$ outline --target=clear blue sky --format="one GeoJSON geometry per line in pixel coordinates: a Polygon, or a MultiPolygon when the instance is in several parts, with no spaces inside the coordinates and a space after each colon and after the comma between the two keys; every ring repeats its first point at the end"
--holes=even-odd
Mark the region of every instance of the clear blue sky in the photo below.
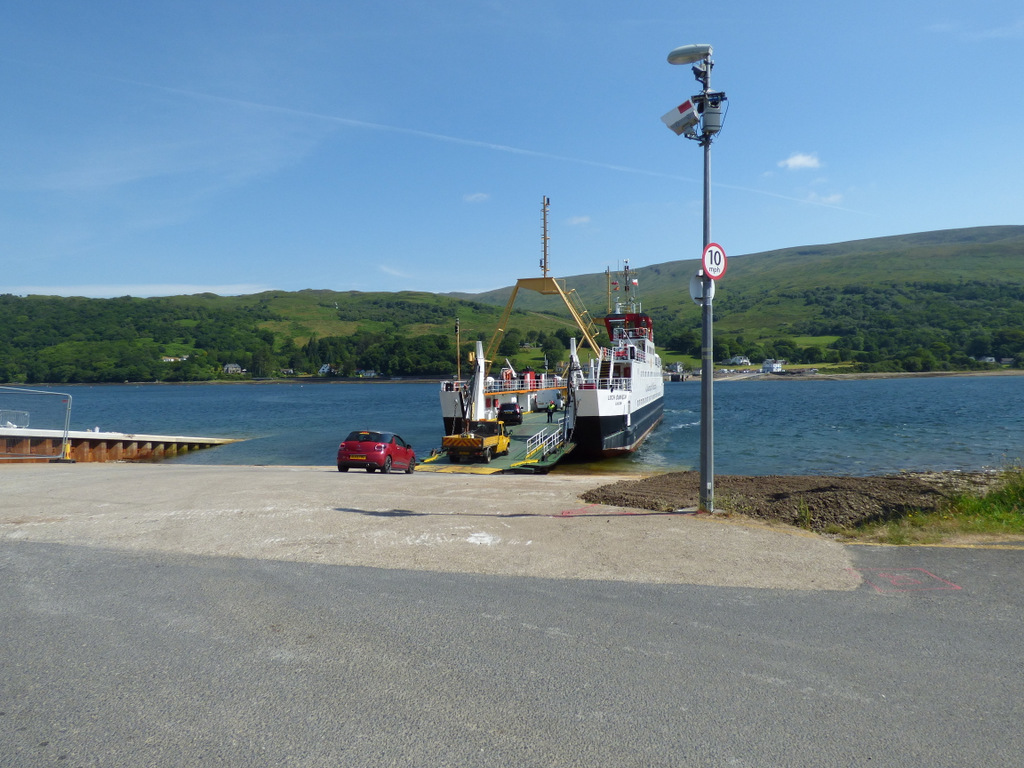
{"type": "Polygon", "coordinates": [[[701,256],[702,150],[664,127],[659,116],[699,90],[688,66],[668,65],[668,51],[689,42],[714,45],[713,87],[729,95],[728,117],[712,151],[712,235],[732,257],[778,248],[949,228],[1024,223],[1024,9],[1019,0],[825,3],[820,0],[720,0],[714,3],[604,0],[366,0],[214,0],[7,0],[0,31],[0,293],[106,296],[305,289],[483,291],[535,274],[541,251],[541,199],[551,198],[550,251],[554,275],[566,276],[615,268],[626,257],[635,267],[701,256]]]}

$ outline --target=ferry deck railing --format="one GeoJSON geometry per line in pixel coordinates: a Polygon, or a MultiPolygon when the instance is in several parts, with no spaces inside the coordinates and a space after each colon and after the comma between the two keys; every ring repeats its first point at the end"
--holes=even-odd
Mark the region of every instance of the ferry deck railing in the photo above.
{"type": "MultiPolygon", "coordinates": [[[[490,394],[508,392],[536,391],[546,389],[565,389],[568,383],[564,378],[558,381],[553,381],[554,377],[548,377],[544,380],[538,377],[531,382],[524,379],[496,379],[486,382],[484,389],[485,394],[490,394]]],[[[455,391],[469,384],[465,381],[446,381],[441,383],[443,391],[455,391]]]]}
{"type": "Polygon", "coordinates": [[[595,381],[584,381],[579,387],[583,389],[600,389],[632,391],[632,380],[627,378],[617,378],[606,378],[598,379],[595,385],[595,381]]]}
{"type": "Polygon", "coordinates": [[[647,360],[646,352],[641,348],[637,346],[629,346],[610,349],[605,347],[602,351],[602,359],[619,362],[623,362],[629,360],[643,362],[647,360]]]}

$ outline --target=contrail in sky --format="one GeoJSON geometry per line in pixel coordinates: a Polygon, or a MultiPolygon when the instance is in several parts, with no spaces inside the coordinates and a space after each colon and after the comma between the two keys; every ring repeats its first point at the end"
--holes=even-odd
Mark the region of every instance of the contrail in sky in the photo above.
{"type": "MultiPolygon", "coordinates": [[[[579,158],[570,157],[495,143],[435,133],[418,129],[382,124],[234,98],[219,96],[177,88],[129,80],[120,80],[126,83],[152,88],[193,98],[218,102],[254,109],[330,122],[362,129],[408,135],[444,142],[525,156],[583,165],[621,172],[698,183],[703,183],[700,179],[579,158]]],[[[716,187],[776,198],[804,204],[856,213],[861,212],[824,202],[793,197],[761,190],[726,184],[712,183],[716,187]]]]}

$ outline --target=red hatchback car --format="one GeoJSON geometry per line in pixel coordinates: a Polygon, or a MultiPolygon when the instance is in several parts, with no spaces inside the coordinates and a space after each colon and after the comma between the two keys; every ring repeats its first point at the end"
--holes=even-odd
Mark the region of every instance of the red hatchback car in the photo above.
{"type": "Polygon", "coordinates": [[[417,459],[413,450],[399,435],[393,433],[363,430],[351,432],[339,446],[337,457],[337,466],[339,471],[344,472],[351,468],[362,468],[371,473],[379,469],[383,473],[389,473],[395,470],[403,470],[407,473],[413,473],[417,459]]]}

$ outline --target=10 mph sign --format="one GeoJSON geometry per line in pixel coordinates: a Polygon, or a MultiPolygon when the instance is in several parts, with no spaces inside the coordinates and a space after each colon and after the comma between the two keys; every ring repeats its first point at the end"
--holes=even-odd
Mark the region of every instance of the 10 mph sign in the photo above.
{"type": "Polygon", "coordinates": [[[705,275],[710,279],[715,280],[721,277],[725,274],[727,267],[727,258],[723,248],[719,244],[711,242],[705,247],[702,256],[702,267],[705,275]]]}

